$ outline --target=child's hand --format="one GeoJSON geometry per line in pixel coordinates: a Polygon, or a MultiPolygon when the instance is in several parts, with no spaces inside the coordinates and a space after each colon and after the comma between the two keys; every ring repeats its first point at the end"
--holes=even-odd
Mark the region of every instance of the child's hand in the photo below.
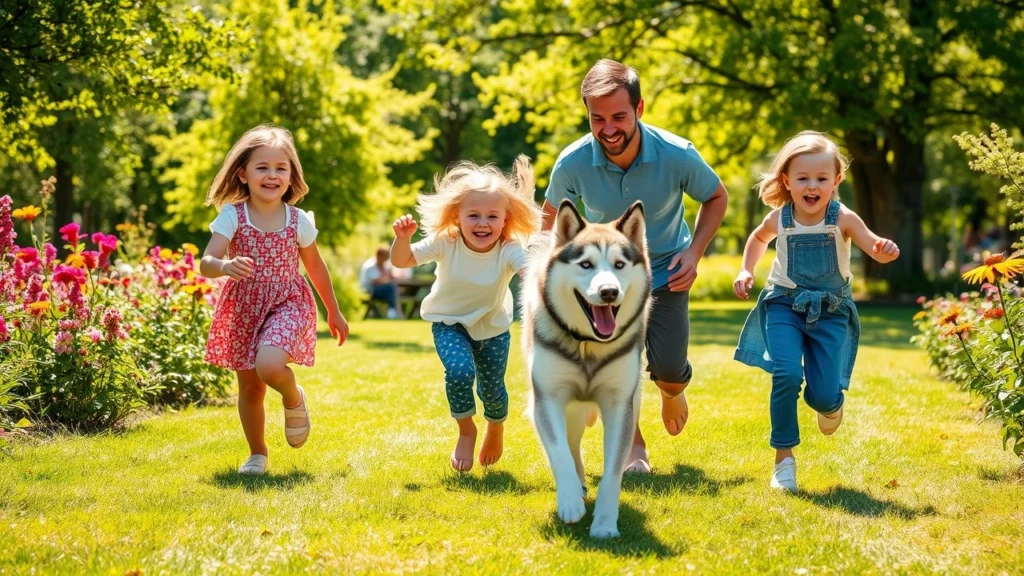
{"type": "Polygon", "coordinates": [[[875,260],[881,263],[887,263],[893,261],[898,257],[900,252],[898,247],[892,240],[886,239],[880,239],[875,242],[872,250],[873,254],[872,255],[875,260]]]}
{"type": "Polygon", "coordinates": [[[396,238],[406,240],[410,239],[417,229],[418,225],[411,215],[407,214],[394,221],[393,228],[396,238]]]}
{"type": "Polygon", "coordinates": [[[251,276],[254,270],[254,261],[250,258],[242,256],[227,260],[224,260],[221,269],[224,274],[235,280],[239,280],[251,276]]]}
{"type": "Polygon", "coordinates": [[[344,317],[341,312],[336,310],[330,313],[327,320],[330,331],[333,337],[338,339],[338,346],[340,346],[346,341],[349,331],[349,327],[344,317]]]}
{"type": "Polygon", "coordinates": [[[744,269],[741,269],[734,282],[733,287],[734,293],[737,297],[745,300],[748,299],[748,292],[753,288],[754,282],[754,277],[750,272],[744,269]]]}

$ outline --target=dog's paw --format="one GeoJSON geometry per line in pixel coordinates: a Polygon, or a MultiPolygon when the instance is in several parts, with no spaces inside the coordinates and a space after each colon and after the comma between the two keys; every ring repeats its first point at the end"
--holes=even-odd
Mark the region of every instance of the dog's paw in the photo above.
{"type": "Polygon", "coordinates": [[[575,493],[569,494],[559,494],[557,500],[558,515],[561,520],[569,525],[580,521],[586,513],[586,509],[582,491],[572,491],[575,493]]]}
{"type": "Polygon", "coordinates": [[[603,539],[618,538],[620,534],[615,524],[602,523],[596,520],[590,528],[590,537],[597,539],[603,539]]]}

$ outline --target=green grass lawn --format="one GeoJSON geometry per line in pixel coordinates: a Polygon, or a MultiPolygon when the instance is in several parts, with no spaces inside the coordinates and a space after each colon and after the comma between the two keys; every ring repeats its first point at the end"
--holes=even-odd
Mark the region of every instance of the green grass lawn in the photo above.
{"type": "MultiPolygon", "coordinates": [[[[204,408],[144,419],[125,434],[39,440],[18,445],[15,459],[0,460],[0,573],[167,573],[421,572],[426,573],[826,573],[1023,573],[1024,563],[1024,485],[1017,477],[1017,458],[1001,449],[995,424],[978,425],[977,401],[932,377],[925,356],[909,344],[911,309],[861,309],[865,332],[842,428],[828,439],[817,432],[813,411],[800,404],[803,444],[797,449],[799,495],[789,496],[768,491],[773,452],[767,447],[769,376],[730,359],[745,314],[744,305],[694,305],[691,354],[696,376],[688,392],[691,420],[682,435],[670,438],[663,430],[655,387],[646,387],[641,420],[651,448],[654,475],[625,478],[620,519],[621,539],[609,542],[589,540],[590,513],[578,526],[566,527],[554,517],[555,489],[542,449],[525,414],[527,388],[516,332],[507,380],[512,404],[503,459],[492,470],[455,474],[447,463],[457,432],[444,400],[442,368],[433,351],[427,322],[354,322],[350,342],[340,349],[321,339],[316,368],[297,370],[309,396],[314,425],[310,442],[299,451],[286,447],[278,398],[268,395],[272,474],[254,479],[233,472],[248,453],[233,407],[204,408]]],[[[600,424],[583,439],[590,487],[588,510],[601,474],[600,424]]]]}

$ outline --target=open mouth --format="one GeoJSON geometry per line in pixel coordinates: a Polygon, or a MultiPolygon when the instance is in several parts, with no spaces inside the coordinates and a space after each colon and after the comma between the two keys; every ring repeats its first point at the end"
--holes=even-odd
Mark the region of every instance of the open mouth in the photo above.
{"type": "Polygon", "coordinates": [[[624,135],[624,134],[620,132],[611,137],[607,137],[601,134],[601,138],[606,144],[613,145],[620,143],[624,135]]]}
{"type": "Polygon", "coordinates": [[[813,206],[817,204],[820,199],[820,195],[816,194],[807,194],[803,196],[804,200],[809,206],[813,206]]]}
{"type": "Polygon", "coordinates": [[[594,332],[597,337],[601,339],[606,339],[611,337],[614,332],[616,325],[616,317],[619,310],[619,306],[607,305],[593,305],[587,302],[584,298],[578,291],[574,291],[576,297],[580,305],[591,324],[594,332]]]}
{"type": "Polygon", "coordinates": [[[491,235],[490,231],[475,231],[471,234],[476,238],[481,239],[487,239],[491,237],[491,235]]]}

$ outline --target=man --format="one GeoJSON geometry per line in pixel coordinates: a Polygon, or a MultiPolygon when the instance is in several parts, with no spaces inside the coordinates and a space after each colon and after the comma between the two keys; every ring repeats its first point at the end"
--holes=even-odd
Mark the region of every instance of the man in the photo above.
{"type": "Polygon", "coordinates": [[[360,269],[359,278],[360,283],[372,300],[381,300],[388,304],[387,318],[392,319],[399,318],[400,314],[398,310],[398,293],[397,288],[389,259],[389,247],[382,246],[377,249],[375,257],[370,258],[364,262],[360,269]]]}
{"type": "MultiPolygon", "coordinates": [[[[662,395],[662,419],[670,436],[680,434],[689,416],[684,391],[691,379],[692,369],[687,357],[689,331],[688,292],[697,276],[697,265],[721,223],[727,207],[727,192],[718,177],[688,140],[640,122],[644,108],[637,71],[613,60],[601,60],[591,68],[582,83],[581,95],[587,109],[591,133],[565,148],[554,165],[544,203],[544,229],[551,229],[559,203],[564,199],[581,200],[589,221],[610,222],[637,200],[642,200],[646,217],[648,246],[653,275],[653,303],[646,338],[648,369],[662,395]],[[692,235],[683,217],[683,192],[701,203],[692,235]]],[[[646,446],[638,423],[626,471],[648,473],[651,469],[646,446]]]]}

